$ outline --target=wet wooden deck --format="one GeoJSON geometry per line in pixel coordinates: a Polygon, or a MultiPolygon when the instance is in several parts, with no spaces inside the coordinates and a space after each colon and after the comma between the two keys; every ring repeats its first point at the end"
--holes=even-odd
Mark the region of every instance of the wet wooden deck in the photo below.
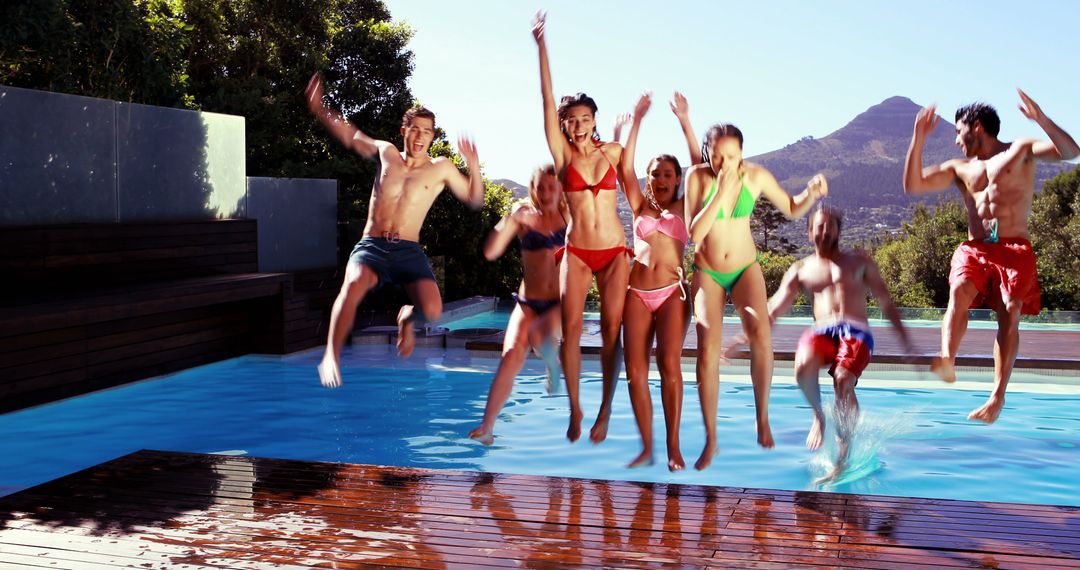
{"type": "MultiPolygon", "coordinates": [[[[1025,330],[1021,332],[1019,349],[1016,366],[1020,368],[1080,370],[1080,331],[1025,330]]],[[[872,331],[875,337],[875,350],[872,362],[883,363],[928,365],[933,357],[940,353],[940,328],[910,327],[908,332],[915,349],[914,354],[908,354],[892,328],[876,327],[872,331]]],[[[957,364],[963,366],[993,367],[993,351],[996,334],[995,329],[969,329],[961,344],[957,364]]],[[[779,324],[773,327],[774,354],[777,360],[793,360],[798,340],[807,328],[803,325],[779,324]]],[[[588,354],[598,353],[601,345],[601,337],[596,323],[588,323],[581,340],[582,352],[588,354]]],[[[691,325],[684,343],[684,357],[697,357],[698,343],[695,329],[691,325]]],[[[467,348],[477,350],[501,350],[501,338],[478,340],[467,343],[467,348]]],[[[742,330],[738,322],[726,318],[723,335],[725,345],[742,330]]],[[[743,349],[740,356],[748,359],[749,353],[743,349]]]]}
{"type": "Polygon", "coordinates": [[[1080,568],[1080,507],[1064,507],[574,479],[142,451],[0,499],[0,567],[85,569],[136,568],[336,568],[403,567],[417,568],[552,567],[877,568],[1080,568]]]}

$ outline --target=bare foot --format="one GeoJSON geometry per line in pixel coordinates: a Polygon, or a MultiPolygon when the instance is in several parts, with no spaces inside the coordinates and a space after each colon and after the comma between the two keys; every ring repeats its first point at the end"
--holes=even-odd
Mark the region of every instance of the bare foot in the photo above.
{"type": "Polygon", "coordinates": [[[599,416],[598,417],[590,431],[590,441],[594,444],[602,443],[607,437],[608,426],[610,415],[608,414],[599,416]]]}
{"type": "Polygon", "coordinates": [[[817,450],[823,445],[823,438],[825,427],[824,416],[815,413],[813,423],[806,439],[806,445],[811,450],[817,450]]]}
{"type": "Polygon", "coordinates": [[[492,445],[494,440],[493,432],[486,430],[483,426],[479,426],[471,431],[468,436],[471,439],[479,441],[484,445],[492,445]]]}
{"type": "Polygon", "coordinates": [[[321,362],[317,365],[317,369],[322,386],[329,388],[336,388],[342,386],[342,380],[338,364],[332,353],[327,352],[321,362]]]}
{"type": "Polygon", "coordinates": [[[643,466],[652,466],[655,462],[652,451],[648,449],[643,451],[636,458],[627,465],[627,468],[635,468],[643,466]]]}
{"type": "Polygon", "coordinates": [[[775,445],[771,432],[771,428],[767,421],[762,424],[759,422],[757,426],[757,433],[758,435],[757,440],[760,446],[767,449],[772,449],[775,445]]]}
{"type": "Polygon", "coordinates": [[[991,396],[985,404],[979,408],[971,412],[968,417],[969,420],[975,420],[990,424],[994,423],[997,419],[1005,403],[1003,397],[999,397],[991,396]]]}
{"type": "Polygon", "coordinates": [[[956,381],[956,376],[955,369],[952,363],[941,357],[935,357],[931,364],[930,370],[946,383],[951,383],[956,381]]]}
{"type": "Polygon", "coordinates": [[[566,433],[567,438],[571,443],[575,442],[580,438],[581,432],[581,422],[583,415],[581,412],[572,412],[570,418],[570,423],[566,433]]]}
{"type": "Polygon", "coordinates": [[[415,331],[412,325],[412,308],[408,306],[403,306],[399,311],[397,320],[398,326],[398,338],[397,343],[398,353],[400,357],[405,358],[409,357],[412,353],[415,347],[415,331]]]}
{"type": "Polygon", "coordinates": [[[715,443],[707,442],[701,454],[701,455],[695,463],[695,469],[700,471],[710,466],[713,459],[718,453],[718,451],[715,443]]]}
{"type": "Polygon", "coordinates": [[[680,471],[685,469],[685,461],[680,451],[677,449],[673,451],[669,451],[668,456],[668,468],[670,472],[680,471]]]}

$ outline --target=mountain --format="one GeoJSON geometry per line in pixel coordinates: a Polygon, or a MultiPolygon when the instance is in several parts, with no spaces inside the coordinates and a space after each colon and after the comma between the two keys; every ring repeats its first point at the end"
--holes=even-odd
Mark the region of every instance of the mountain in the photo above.
{"type": "Polygon", "coordinates": [[[509,179],[497,179],[490,182],[502,185],[511,190],[515,200],[526,198],[528,195],[528,187],[509,179]]]}

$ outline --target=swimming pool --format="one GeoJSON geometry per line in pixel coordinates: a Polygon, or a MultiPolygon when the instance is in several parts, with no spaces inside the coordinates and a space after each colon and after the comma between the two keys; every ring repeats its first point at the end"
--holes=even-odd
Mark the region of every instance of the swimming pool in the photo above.
{"type": "MultiPolygon", "coordinates": [[[[488,448],[466,438],[467,431],[479,423],[495,360],[459,349],[419,349],[410,360],[400,361],[386,345],[347,347],[343,357],[345,385],[336,391],[320,388],[314,369],[320,349],[285,357],[249,356],[209,365],[162,378],[0,416],[0,494],[17,490],[143,448],[199,452],[245,453],[255,456],[548,475],[810,490],[812,480],[829,470],[832,437],[824,453],[811,454],[803,446],[810,414],[787,369],[778,367],[770,410],[778,448],[766,452],[755,445],[752,396],[746,367],[734,365],[723,370],[718,428],[722,445],[719,456],[708,471],[667,472],[662,444],[658,448],[657,465],[632,471],[622,467],[640,450],[624,382],[620,381],[608,440],[597,447],[584,440],[570,446],[565,439],[567,400],[544,393],[540,361],[529,360],[496,427],[496,444],[488,448]]],[[[869,369],[858,391],[865,414],[852,456],[852,472],[831,491],[1076,505],[1080,491],[1076,467],[1080,460],[1079,379],[1017,372],[1003,416],[993,427],[968,422],[965,415],[986,397],[986,371],[960,371],[961,382],[973,382],[977,390],[951,389],[915,373],[869,369]]],[[[703,436],[692,369],[687,365],[681,449],[690,465],[700,452],[703,436]]],[[[586,432],[600,397],[598,362],[585,360],[582,390],[586,432]]],[[[661,443],[663,428],[654,378],[655,431],[661,443]]]]}
{"type": "MultiPolygon", "coordinates": [[[[470,328],[492,328],[505,329],[511,309],[501,309],[493,311],[487,311],[463,318],[439,324],[452,330],[470,328]]],[[[1068,322],[1037,322],[1021,321],[1020,330],[1039,330],[1080,331],[1080,324],[1068,322]]],[[[908,327],[940,329],[942,321],[922,318],[904,318],[904,324],[908,327]]],[[[813,317],[804,315],[785,316],[778,319],[778,324],[796,324],[807,326],[813,325],[813,317]]],[[[972,329],[997,329],[996,321],[983,319],[970,319],[968,327],[972,329]]],[[[732,308],[729,304],[724,320],[725,325],[739,326],[740,321],[732,312],[732,308]]],[[[888,320],[877,318],[870,318],[869,323],[872,327],[887,328],[891,326],[888,320]]],[[[585,319],[591,321],[599,321],[599,312],[585,312],[585,319]]]]}

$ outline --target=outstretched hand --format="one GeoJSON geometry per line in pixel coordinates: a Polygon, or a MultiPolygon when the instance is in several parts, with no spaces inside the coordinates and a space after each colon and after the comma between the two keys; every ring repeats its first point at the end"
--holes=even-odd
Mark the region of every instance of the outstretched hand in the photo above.
{"type": "Polygon", "coordinates": [[[317,71],[311,77],[305,89],[305,95],[309,109],[313,112],[315,112],[323,108],[323,104],[322,100],[324,95],[324,91],[320,75],[317,71]]]}
{"type": "Polygon", "coordinates": [[[546,12],[538,11],[532,21],[532,33],[536,42],[541,43],[544,39],[544,32],[546,21],[546,12]]]}
{"type": "Polygon", "coordinates": [[[479,168],[479,162],[477,149],[475,143],[469,138],[465,136],[460,136],[458,139],[458,150],[465,160],[466,164],[470,169],[479,168]]]}
{"type": "Polygon", "coordinates": [[[633,120],[639,120],[646,115],[651,106],[651,91],[644,91],[636,103],[633,110],[633,120]]]}
{"type": "Polygon", "coordinates": [[[1034,122],[1038,123],[1045,119],[1045,116],[1039,106],[1024,92],[1020,88],[1016,88],[1021,100],[1021,104],[1018,107],[1023,115],[1034,122]]]}
{"type": "Polygon", "coordinates": [[[823,174],[818,173],[808,182],[808,188],[812,196],[816,199],[821,199],[827,197],[828,193],[828,184],[823,174]]]}
{"type": "Polygon", "coordinates": [[[924,137],[929,135],[936,127],[940,119],[936,113],[936,104],[932,104],[927,107],[922,108],[918,113],[915,122],[915,133],[924,137]]]}
{"type": "Polygon", "coordinates": [[[672,100],[670,102],[670,108],[679,120],[687,120],[689,111],[687,100],[683,94],[675,90],[672,100]]]}
{"type": "Polygon", "coordinates": [[[620,142],[622,129],[631,121],[632,117],[630,113],[622,113],[617,115],[614,122],[613,135],[613,142],[620,142]]]}

